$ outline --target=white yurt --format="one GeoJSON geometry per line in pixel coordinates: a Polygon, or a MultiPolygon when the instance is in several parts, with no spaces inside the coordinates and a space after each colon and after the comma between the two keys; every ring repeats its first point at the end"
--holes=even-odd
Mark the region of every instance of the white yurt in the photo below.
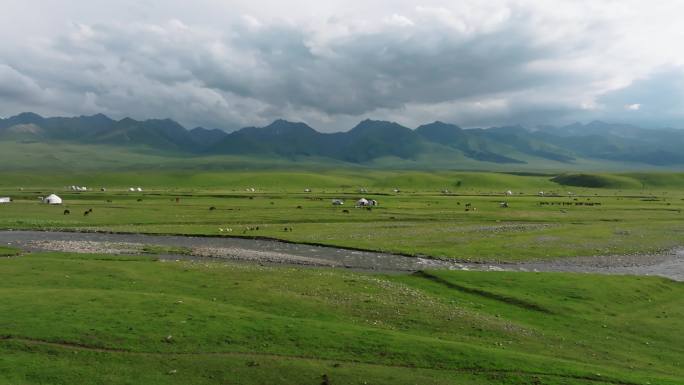
{"type": "Polygon", "coordinates": [[[11,202],[11,198],[9,197],[0,197],[0,204],[5,203],[9,203],[11,202]]]}
{"type": "Polygon", "coordinates": [[[368,206],[370,203],[367,199],[363,198],[361,198],[356,202],[356,206],[368,206]]]}
{"type": "Polygon", "coordinates": [[[53,205],[57,205],[62,204],[62,199],[58,196],[54,194],[52,194],[44,198],[43,199],[43,203],[53,205]]]}

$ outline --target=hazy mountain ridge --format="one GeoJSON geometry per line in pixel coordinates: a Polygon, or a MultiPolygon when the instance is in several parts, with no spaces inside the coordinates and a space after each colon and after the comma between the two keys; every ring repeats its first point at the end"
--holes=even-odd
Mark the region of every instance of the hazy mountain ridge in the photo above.
{"type": "Polygon", "coordinates": [[[580,159],[632,162],[660,166],[684,165],[684,155],[680,150],[684,144],[684,131],[669,129],[645,129],[630,125],[605,123],[597,121],[586,124],[577,123],[561,127],[544,127],[532,130],[519,126],[496,127],[484,129],[464,129],[456,125],[437,121],[412,129],[393,122],[366,119],[347,132],[321,133],[306,124],[277,120],[265,127],[247,127],[231,133],[199,127],[189,130],[171,119],[152,119],[141,121],[129,118],[114,120],[102,114],[90,116],[45,118],[30,112],[0,120],[0,141],[33,142],[48,142],[55,141],[79,144],[94,144],[141,147],[164,151],[204,155],[266,155],[285,158],[318,157],[353,163],[362,163],[381,158],[397,158],[416,162],[433,153],[457,161],[465,158],[478,162],[506,164],[520,164],[537,161],[550,161],[571,164],[580,159]]]}

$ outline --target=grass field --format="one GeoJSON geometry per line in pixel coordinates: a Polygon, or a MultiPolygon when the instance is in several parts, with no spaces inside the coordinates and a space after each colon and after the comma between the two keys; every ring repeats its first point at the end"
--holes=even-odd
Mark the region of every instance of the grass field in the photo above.
{"type": "Polygon", "coordinates": [[[573,174],[569,175],[481,173],[477,172],[412,172],[330,170],[323,172],[291,171],[230,172],[226,173],[146,172],[78,174],[4,173],[0,183],[0,196],[12,196],[15,202],[0,206],[0,229],[52,229],[264,237],[300,242],[474,261],[513,261],[578,256],[654,252],[682,245],[684,241],[684,174],[633,173],[629,174],[573,174]],[[63,207],[50,207],[39,202],[38,197],[57,192],[66,201],[63,207]],[[369,210],[353,208],[354,202],[362,196],[377,199],[381,206],[369,210]],[[83,193],[65,191],[65,186],[84,185],[96,190],[83,193]],[[332,207],[332,198],[345,199],[345,207],[332,207]],[[131,186],[143,186],[143,193],[126,191],[131,186]],[[86,217],[82,213],[91,207],[94,212],[86,217]],[[509,209],[498,206],[501,201],[507,201],[509,209]],[[504,196],[506,190],[513,190],[514,196],[504,196]],[[62,215],[65,208],[71,210],[71,215],[62,215]]]}
{"type": "Polygon", "coordinates": [[[20,252],[19,250],[14,248],[8,247],[0,246],[0,257],[5,257],[18,255],[20,252]]]}
{"type": "MultiPolygon", "coordinates": [[[[0,384],[358,384],[583,385],[588,384],[679,385],[684,377],[684,284],[661,278],[557,273],[519,273],[456,271],[423,271],[411,274],[375,275],[334,269],[270,267],[237,263],[157,261],[154,254],[170,252],[162,246],[145,246],[142,257],[56,253],[20,253],[10,245],[0,245],[0,384]]],[[[477,261],[515,261],[573,256],[650,252],[681,246],[684,240],[684,175],[645,173],[617,174],[517,174],[466,172],[426,172],[362,171],[345,169],[320,171],[186,172],[83,173],[5,172],[0,179],[0,196],[12,196],[13,202],[0,205],[0,229],[72,230],[257,237],[477,261]],[[354,207],[354,201],[362,196],[379,200],[381,206],[368,210],[354,207]],[[64,198],[64,206],[47,206],[37,198],[54,192],[64,198]],[[89,192],[67,191],[69,185],[89,186],[89,192]],[[333,197],[346,200],[344,207],[332,206],[333,197]],[[129,187],[143,186],[144,192],[127,192],[129,187]]]]}
{"type": "Polygon", "coordinates": [[[411,275],[385,276],[330,270],[265,267],[225,263],[159,262],[149,257],[124,257],[60,254],[36,254],[0,260],[0,384],[265,384],[322,384],[325,376],[333,384],[681,384],[683,372],[684,285],[664,279],[631,277],[536,273],[423,272],[411,275]]]}

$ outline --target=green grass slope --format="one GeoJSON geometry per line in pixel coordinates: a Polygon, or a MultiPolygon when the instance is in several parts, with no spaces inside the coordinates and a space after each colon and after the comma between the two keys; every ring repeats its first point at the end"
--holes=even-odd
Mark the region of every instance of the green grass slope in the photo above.
{"type": "Polygon", "coordinates": [[[135,170],[209,170],[226,171],[230,170],[301,169],[332,170],[338,168],[365,170],[372,169],[399,170],[470,170],[571,172],[579,170],[612,172],[661,170],[659,171],[680,170],[678,166],[657,165],[601,159],[580,158],[568,163],[528,154],[508,154],[525,163],[500,163],[467,157],[458,150],[431,143],[428,150],[419,152],[410,156],[383,152],[371,157],[372,149],[365,155],[353,154],[353,159],[325,157],[315,153],[308,156],[284,153],[279,155],[273,152],[224,155],[181,152],[171,144],[167,146],[155,147],[134,141],[125,146],[100,143],[77,144],[58,140],[42,141],[23,136],[14,140],[0,140],[0,160],[4,170],[39,171],[47,169],[68,172],[81,171],[85,172],[135,170]]]}
{"type": "Polygon", "coordinates": [[[566,173],[556,176],[550,180],[561,185],[578,187],[595,188],[621,189],[634,190],[649,188],[667,188],[680,189],[684,188],[684,174],[680,173],[672,173],[653,172],[649,173],[623,173],[615,174],[593,173],[566,173]]]}
{"type": "Polygon", "coordinates": [[[6,257],[18,255],[21,251],[15,248],[3,246],[0,246],[0,257],[6,257]]]}
{"type": "Polygon", "coordinates": [[[583,275],[445,272],[386,277],[331,270],[280,268],[214,263],[158,262],[149,258],[54,254],[38,254],[0,260],[0,383],[13,384],[264,384],[319,384],[324,382],[344,384],[664,384],[678,385],[684,373],[681,364],[684,342],[681,336],[684,286],[659,278],[602,277],[583,275]]]}

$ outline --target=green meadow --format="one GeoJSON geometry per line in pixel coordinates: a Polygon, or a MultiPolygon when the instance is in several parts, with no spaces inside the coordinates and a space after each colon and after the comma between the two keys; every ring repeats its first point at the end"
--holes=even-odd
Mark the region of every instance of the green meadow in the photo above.
{"type": "MultiPolygon", "coordinates": [[[[679,385],[684,377],[684,285],[664,278],[581,274],[454,271],[421,271],[410,274],[373,274],[334,269],[263,266],[238,262],[162,261],[153,256],[170,250],[147,244],[138,256],[22,252],[9,245],[0,245],[0,384],[354,384],[583,385],[588,384],[679,385]]],[[[0,181],[0,196],[12,196],[13,202],[0,205],[0,229],[95,231],[264,238],[473,261],[516,261],[583,256],[654,252],[681,246],[684,239],[684,173],[579,174],[387,171],[313,169],[239,172],[144,171],[87,173],[3,172],[0,181]],[[59,207],[42,204],[38,199],[54,192],[65,200],[59,207]],[[369,210],[353,206],[360,197],[377,200],[380,205],[369,210]],[[69,191],[71,185],[88,186],[88,192],[69,191]],[[331,199],[343,199],[346,205],[333,207],[331,199]],[[141,186],[143,192],[129,192],[128,188],[141,186]]]]}
{"type": "Polygon", "coordinates": [[[0,184],[0,195],[10,195],[15,202],[0,206],[0,229],[40,229],[275,238],[290,241],[471,261],[513,261],[583,256],[657,252],[681,245],[684,238],[684,174],[648,173],[614,174],[516,174],[473,172],[417,172],[328,170],[320,171],[188,172],[74,173],[4,173],[0,184]],[[54,192],[64,199],[64,206],[52,207],[40,203],[38,198],[54,192]],[[353,207],[360,197],[377,200],[380,205],[369,210],[353,207]],[[75,193],[65,188],[72,185],[88,186],[92,191],[75,193]],[[343,198],[345,206],[333,206],[330,201],[343,198]],[[129,192],[128,187],[143,187],[144,192],[129,192]],[[93,209],[92,215],[82,215],[87,209],[93,209]],[[508,208],[499,207],[502,202],[507,202],[508,208]]]}
{"type": "Polygon", "coordinates": [[[259,266],[230,263],[162,262],[149,257],[133,257],[47,253],[0,259],[0,383],[23,384],[343,384],[680,384],[684,374],[682,284],[660,278],[528,273],[427,271],[408,275],[383,276],[333,270],[259,266]]]}

